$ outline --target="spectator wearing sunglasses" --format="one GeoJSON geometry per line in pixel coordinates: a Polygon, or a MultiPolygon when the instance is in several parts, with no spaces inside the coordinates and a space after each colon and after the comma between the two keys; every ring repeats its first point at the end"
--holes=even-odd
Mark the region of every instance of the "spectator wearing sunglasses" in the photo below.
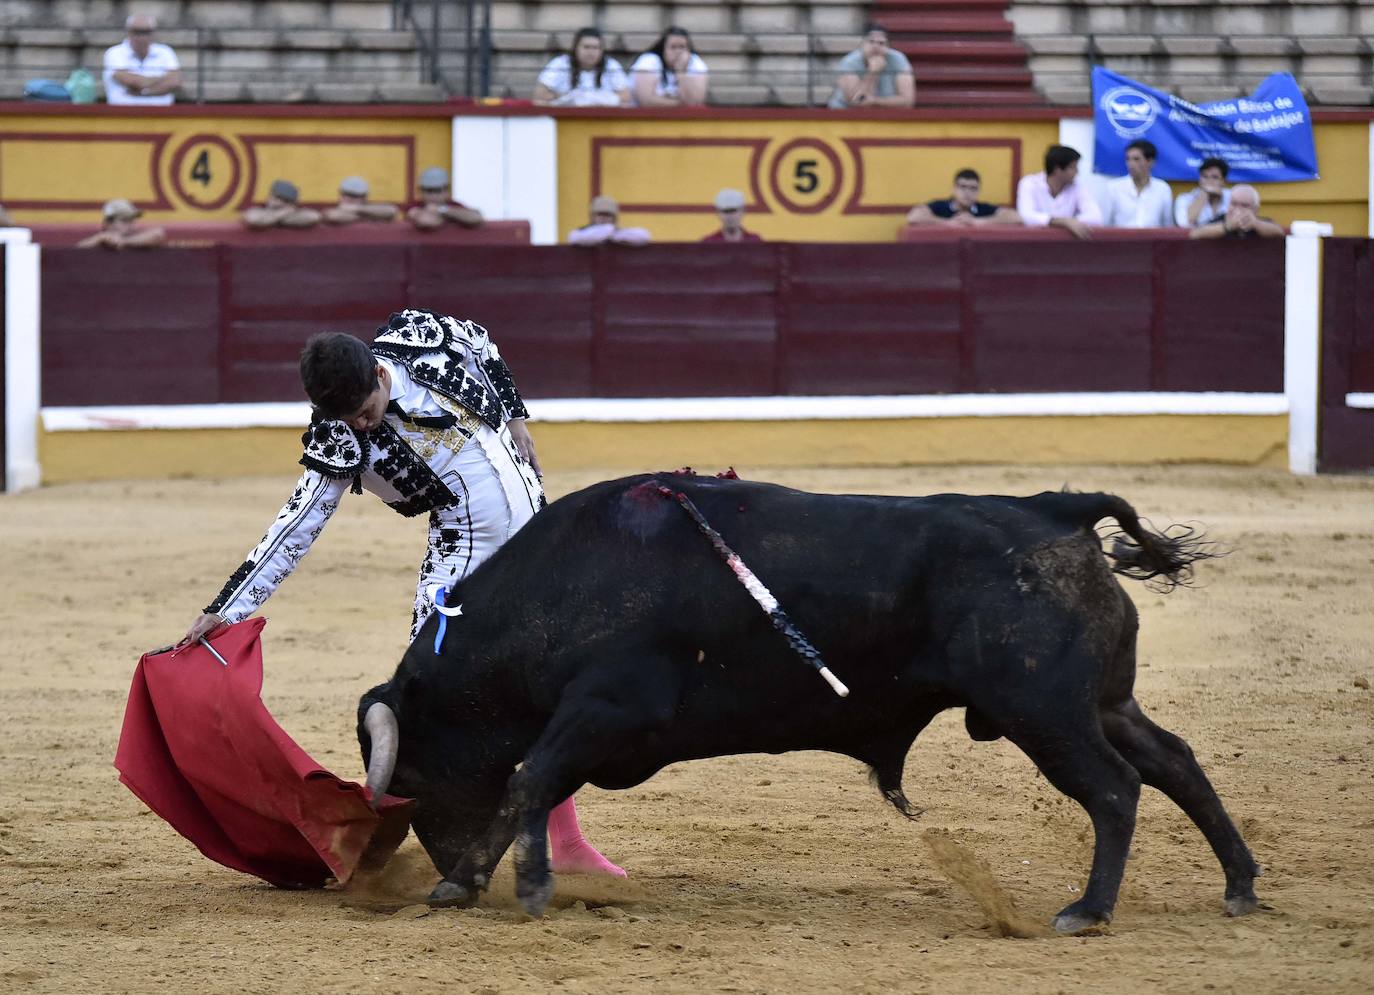
{"type": "Polygon", "coordinates": [[[104,52],[103,77],[107,103],[111,105],[167,106],[175,102],[174,92],[181,83],[181,72],[178,58],[170,46],[152,41],[157,22],[150,14],[131,14],[126,21],[126,39],[104,52]]]}
{"type": "Polygon", "coordinates": [[[480,211],[452,200],[449,173],[441,167],[431,167],[424,170],[418,177],[419,201],[407,210],[406,217],[417,230],[432,231],[440,229],[447,223],[454,223],[466,228],[475,228],[481,226],[484,220],[480,211]]]}

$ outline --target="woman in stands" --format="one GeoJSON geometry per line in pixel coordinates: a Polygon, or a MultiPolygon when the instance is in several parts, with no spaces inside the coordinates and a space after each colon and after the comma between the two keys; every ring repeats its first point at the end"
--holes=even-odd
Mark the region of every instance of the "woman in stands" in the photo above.
{"type": "Polygon", "coordinates": [[[633,64],[631,70],[635,103],[639,106],[700,106],[705,104],[708,84],[708,66],[695,52],[687,30],[670,25],[652,47],[639,56],[633,64]]]}
{"type": "Polygon", "coordinates": [[[601,32],[596,27],[586,27],[576,32],[570,51],[551,60],[539,74],[534,95],[535,104],[558,106],[617,106],[630,104],[629,80],[621,64],[613,58],[608,58],[601,32]]]}

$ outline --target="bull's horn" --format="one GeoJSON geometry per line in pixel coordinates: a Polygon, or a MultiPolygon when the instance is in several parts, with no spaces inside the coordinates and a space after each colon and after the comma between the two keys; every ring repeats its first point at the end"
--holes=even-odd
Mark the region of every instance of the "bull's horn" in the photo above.
{"type": "Polygon", "coordinates": [[[371,805],[375,810],[389,785],[396,765],[399,737],[398,721],[392,709],[382,702],[374,702],[365,714],[364,725],[371,740],[371,748],[365,784],[371,793],[371,805]]]}

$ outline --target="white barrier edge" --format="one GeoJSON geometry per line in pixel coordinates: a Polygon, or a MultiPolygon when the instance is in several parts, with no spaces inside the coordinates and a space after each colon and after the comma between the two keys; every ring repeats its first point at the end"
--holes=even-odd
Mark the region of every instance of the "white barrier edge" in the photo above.
{"type": "Polygon", "coordinates": [[[1348,407],[1366,409],[1374,408],[1374,393],[1363,392],[1346,393],[1345,402],[1348,407]]]}
{"type": "Polygon", "coordinates": [[[37,487],[41,478],[38,450],[38,421],[41,392],[40,293],[40,247],[32,243],[29,229],[0,229],[0,240],[5,246],[5,349],[3,374],[5,378],[5,489],[12,492],[37,487]]]}
{"type": "Polygon", "coordinates": [[[1317,465],[1321,296],[1320,269],[1321,239],[1313,233],[1286,236],[1285,290],[1284,391],[1289,403],[1288,443],[1290,472],[1302,475],[1315,475],[1317,465]]]}
{"type": "MultiPolygon", "coordinates": [[[[1106,393],[994,394],[884,396],[809,396],[608,399],[599,398],[528,400],[532,421],[565,423],[819,420],[963,417],[1122,416],[1141,415],[1280,415],[1288,413],[1286,396],[1276,393],[1112,392],[1106,393]]],[[[75,407],[43,408],[42,424],[47,432],[173,429],[302,428],[309,422],[309,406],[304,403],[75,407]]]]}
{"type": "Polygon", "coordinates": [[[508,217],[506,210],[506,147],[504,119],[499,117],[456,116],[451,121],[451,191],[454,199],[477,209],[488,219],[504,219],[508,217]]]}
{"type": "Polygon", "coordinates": [[[556,120],[551,117],[506,118],[505,147],[505,218],[528,218],[532,245],[552,245],[558,243],[557,190],[558,153],[556,120]]]}

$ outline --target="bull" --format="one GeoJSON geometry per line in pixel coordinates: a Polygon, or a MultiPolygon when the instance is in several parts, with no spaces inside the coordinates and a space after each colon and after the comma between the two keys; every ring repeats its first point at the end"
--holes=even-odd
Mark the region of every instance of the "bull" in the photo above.
{"type": "Polygon", "coordinates": [[[662,474],[599,483],[551,504],[448,596],[461,615],[430,618],[390,679],[360,698],[358,732],[370,790],[414,797],[413,830],[444,878],[427,899],[433,907],[475,903],[513,843],[517,896],[530,915],[540,914],[553,894],[546,830],[548,810],[589,782],[607,790],[633,787],[675,762],[742,753],[825,749],[866,763],[881,794],[907,817],[915,816],[901,785],[905,759],[918,734],[941,710],[963,707],[967,731],[976,741],[1006,737],[1091,818],[1096,846],[1083,896],[1053,917],[1054,929],[1070,934],[1110,922],[1127,858],[1142,782],[1165,793],[1199,826],[1225,875],[1224,910],[1235,917],[1255,910],[1257,864],[1186,742],[1149,720],[1133,696],[1138,616],[1115,574],[1170,587],[1186,581],[1213,546],[1191,530],[1152,530],[1119,496],[1051,491],[1030,497],[944,495],[916,497],[818,495],[754,481],[662,474]],[[851,693],[841,698],[801,665],[797,655],[682,508],[694,508],[767,587],[851,693]],[[1109,517],[1120,527],[1108,549],[1094,527],[1109,517]]]}

